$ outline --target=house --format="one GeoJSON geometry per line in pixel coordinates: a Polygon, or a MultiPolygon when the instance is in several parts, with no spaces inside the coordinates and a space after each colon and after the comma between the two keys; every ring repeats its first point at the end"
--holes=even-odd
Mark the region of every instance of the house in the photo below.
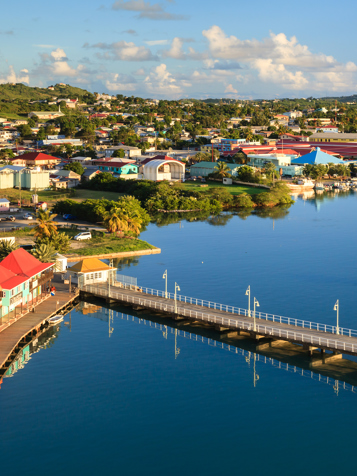
{"type": "Polygon", "coordinates": [[[4,212],[8,212],[10,208],[10,202],[9,200],[5,198],[1,198],[0,201],[0,213],[4,212]]]}
{"type": "MultiPolygon", "coordinates": [[[[214,173],[218,170],[214,168],[217,167],[217,163],[213,162],[206,162],[202,161],[195,164],[190,167],[190,173],[191,177],[195,176],[196,177],[198,176],[205,177],[212,173],[214,173]]],[[[237,164],[229,164],[228,162],[227,166],[230,170],[230,172],[233,176],[237,176],[239,167],[241,167],[241,165],[237,164]]]]}
{"type": "Polygon", "coordinates": [[[315,142],[357,142],[357,133],[332,133],[318,132],[316,133],[311,135],[309,139],[310,141],[315,142]]]}
{"type": "Polygon", "coordinates": [[[108,161],[97,161],[96,163],[98,167],[101,172],[112,172],[113,174],[124,175],[134,174],[138,174],[138,166],[132,163],[122,162],[119,157],[116,161],[112,160],[108,161]]]}
{"type": "Polygon", "coordinates": [[[33,111],[28,114],[28,116],[29,118],[35,116],[36,116],[41,120],[49,119],[53,119],[64,116],[64,113],[61,112],[60,108],[60,106],[58,111],[33,111]]]}
{"type": "Polygon", "coordinates": [[[33,306],[45,296],[48,295],[47,289],[53,277],[53,269],[54,263],[42,263],[29,253],[22,248],[18,248],[12,252],[4,259],[0,263],[0,286],[2,290],[2,299],[0,309],[0,319],[13,313],[12,318],[19,314],[33,306]]]}
{"type": "Polygon", "coordinates": [[[116,274],[117,268],[109,266],[103,262],[96,258],[87,258],[80,261],[74,265],[67,269],[67,273],[66,278],[72,277],[71,278],[72,283],[83,285],[98,283],[108,282],[108,280],[114,281],[115,276],[116,274]]]}
{"type": "Polygon", "coordinates": [[[337,126],[331,124],[324,126],[316,127],[316,132],[331,133],[338,133],[339,131],[337,126]]]}
{"type": "Polygon", "coordinates": [[[35,189],[40,190],[44,189],[49,188],[50,183],[49,176],[49,172],[40,170],[38,168],[32,169],[28,169],[24,167],[11,165],[0,168],[0,189],[4,189],[18,187],[21,183],[21,188],[31,190],[35,189]]]}
{"type": "Polygon", "coordinates": [[[61,159],[41,152],[32,152],[19,155],[13,158],[9,159],[13,165],[34,166],[38,166],[42,168],[51,168],[56,164],[60,163],[61,159]]]}
{"type": "Polygon", "coordinates": [[[87,167],[81,177],[82,182],[83,181],[90,180],[100,173],[103,173],[96,167],[87,167]]]}
{"type": "Polygon", "coordinates": [[[108,147],[105,152],[105,157],[111,157],[115,151],[119,150],[123,150],[127,158],[133,157],[141,155],[141,151],[138,147],[134,147],[130,146],[120,145],[121,146],[116,146],[108,147]]]}
{"type": "Polygon", "coordinates": [[[72,188],[78,185],[81,179],[81,175],[74,172],[70,170],[66,170],[62,169],[64,170],[60,170],[53,175],[56,175],[60,180],[64,178],[67,182],[67,187],[62,187],[65,188],[72,188]]]}
{"type": "Polygon", "coordinates": [[[291,162],[292,165],[297,164],[301,165],[308,164],[315,165],[319,164],[328,165],[329,163],[338,164],[344,164],[344,161],[335,157],[334,156],[322,151],[318,146],[309,153],[293,160],[291,162]]]}
{"type": "Polygon", "coordinates": [[[147,180],[159,181],[164,180],[184,180],[185,176],[185,164],[179,160],[166,156],[158,155],[147,159],[141,162],[139,171],[143,174],[143,178],[147,180]]]}

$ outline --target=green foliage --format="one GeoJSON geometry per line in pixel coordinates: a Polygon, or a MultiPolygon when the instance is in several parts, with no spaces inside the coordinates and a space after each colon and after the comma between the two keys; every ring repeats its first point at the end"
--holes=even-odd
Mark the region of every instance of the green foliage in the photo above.
{"type": "Polygon", "coordinates": [[[245,182],[254,183],[259,183],[260,181],[259,177],[250,166],[244,165],[238,169],[238,180],[245,182]]]}
{"type": "Polygon", "coordinates": [[[77,162],[73,162],[68,164],[67,163],[64,167],[64,170],[69,170],[81,175],[83,174],[85,169],[83,167],[81,163],[77,162]]]}
{"type": "Polygon", "coordinates": [[[251,196],[250,195],[246,193],[243,193],[234,197],[234,206],[240,208],[252,208],[254,207],[254,203],[251,196]]]}
{"type": "Polygon", "coordinates": [[[1,240],[0,243],[0,261],[1,261],[5,258],[13,251],[17,249],[19,247],[15,244],[16,243],[12,244],[7,240],[1,240]]]}
{"type": "Polygon", "coordinates": [[[62,253],[65,253],[69,251],[71,241],[69,236],[66,233],[62,232],[50,237],[43,237],[36,240],[36,245],[43,244],[45,244],[53,247],[55,251],[62,253]]]}
{"type": "Polygon", "coordinates": [[[35,247],[31,252],[32,255],[40,261],[46,263],[55,262],[56,258],[55,259],[55,254],[56,252],[54,248],[51,244],[43,243],[37,243],[35,247]]]}
{"type": "Polygon", "coordinates": [[[112,155],[112,157],[124,158],[125,157],[125,153],[123,149],[117,149],[117,151],[116,149],[112,155]]]}

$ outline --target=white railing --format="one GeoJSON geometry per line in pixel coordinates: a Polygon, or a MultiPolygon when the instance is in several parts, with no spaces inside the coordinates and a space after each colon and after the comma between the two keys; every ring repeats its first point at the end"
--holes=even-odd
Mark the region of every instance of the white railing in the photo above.
{"type": "MultiPolygon", "coordinates": [[[[350,337],[357,337],[357,331],[349,328],[336,327],[336,326],[325,324],[299,319],[281,316],[273,314],[256,311],[256,318],[272,322],[319,331],[334,334],[344,335],[350,337]]],[[[246,309],[228,305],[216,303],[212,301],[204,300],[177,294],[175,300],[189,304],[192,304],[204,307],[247,317],[253,317],[253,310],[249,311],[246,309]]],[[[114,285],[114,289],[119,286],[122,289],[128,289],[137,291],[154,296],[161,297],[174,300],[175,296],[174,293],[168,293],[165,296],[165,291],[158,290],[141,286],[127,285],[117,281],[114,285]]]]}
{"type": "MultiPolygon", "coordinates": [[[[85,285],[83,290],[98,296],[109,297],[148,308],[166,312],[175,313],[193,319],[217,324],[232,329],[237,329],[253,331],[253,323],[251,320],[244,320],[236,318],[225,317],[213,314],[195,310],[185,307],[175,306],[168,302],[148,299],[145,295],[135,295],[124,293],[112,287],[108,288],[91,285],[85,285]]],[[[344,352],[357,353],[357,344],[352,343],[345,340],[343,335],[328,337],[317,336],[310,333],[306,333],[281,327],[268,326],[257,323],[254,332],[259,334],[297,342],[321,348],[322,347],[344,352]]]]}

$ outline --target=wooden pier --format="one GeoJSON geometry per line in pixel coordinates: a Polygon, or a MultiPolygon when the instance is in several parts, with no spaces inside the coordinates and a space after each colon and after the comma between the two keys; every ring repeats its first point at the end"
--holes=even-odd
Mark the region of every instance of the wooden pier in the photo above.
{"type": "Polygon", "coordinates": [[[38,329],[48,326],[48,319],[58,313],[62,313],[78,296],[78,290],[74,293],[69,293],[69,286],[60,282],[56,283],[56,292],[55,296],[50,296],[35,307],[33,312],[29,312],[0,332],[0,368],[4,366],[9,358],[10,360],[12,354],[16,354],[19,343],[23,340],[29,339],[37,333],[38,329]]]}
{"type": "Polygon", "coordinates": [[[230,334],[243,332],[249,334],[251,338],[262,343],[262,345],[274,345],[278,340],[302,345],[311,356],[314,349],[321,349],[322,354],[327,350],[333,353],[324,355],[324,361],[333,360],[342,358],[342,354],[357,355],[357,331],[306,321],[278,316],[257,312],[255,319],[252,311],[181,296],[171,299],[173,295],[156,290],[135,286],[127,286],[118,282],[113,285],[104,284],[88,285],[82,286],[80,292],[83,297],[87,295],[105,298],[106,300],[120,302],[130,306],[137,310],[149,310],[179,320],[185,319],[189,322],[199,322],[213,325],[217,330],[230,334]]]}

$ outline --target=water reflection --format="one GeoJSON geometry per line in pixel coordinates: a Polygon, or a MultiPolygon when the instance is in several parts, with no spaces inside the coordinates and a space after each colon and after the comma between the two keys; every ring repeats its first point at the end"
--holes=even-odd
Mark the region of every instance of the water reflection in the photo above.
{"type": "Polygon", "coordinates": [[[76,309],[84,314],[99,319],[108,324],[109,338],[120,320],[128,321],[134,324],[146,326],[159,331],[165,340],[169,340],[172,335],[173,354],[175,361],[184,351],[183,340],[188,340],[226,351],[241,356],[252,371],[252,384],[255,388],[261,379],[265,379],[263,364],[329,385],[333,388],[336,394],[342,389],[357,393],[357,362],[345,359],[320,365],[317,372],[315,367],[311,370],[311,361],[302,347],[289,344],[276,347],[265,347],[261,351],[258,344],[244,336],[232,336],[216,332],[210,328],[185,322],[180,324],[163,318],[133,311],[129,314],[124,313],[119,306],[107,308],[99,306],[95,303],[81,302],[76,309]]]}
{"type": "Polygon", "coordinates": [[[43,330],[41,334],[39,333],[29,342],[24,343],[23,345],[19,344],[16,354],[9,356],[9,359],[0,370],[0,387],[3,380],[5,378],[13,377],[19,370],[23,369],[32,357],[35,354],[41,350],[48,349],[53,346],[59,335],[60,330],[60,326],[53,326],[44,330],[43,330]]]}

